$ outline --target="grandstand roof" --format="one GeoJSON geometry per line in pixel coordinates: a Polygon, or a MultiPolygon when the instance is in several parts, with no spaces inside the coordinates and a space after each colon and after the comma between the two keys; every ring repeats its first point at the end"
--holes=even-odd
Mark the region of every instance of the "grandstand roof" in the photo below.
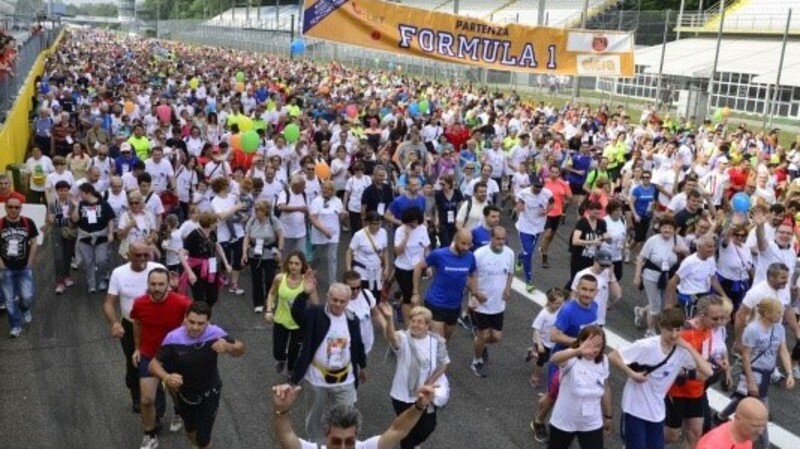
{"type": "MultiPolygon", "coordinates": [[[[780,58],[780,53],[782,44],[780,40],[733,39],[726,37],[721,44],[717,71],[756,75],[751,82],[758,83],[774,83],[780,58]]],[[[712,74],[716,44],[716,38],[690,38],[667,43],[663,71],[664,75],[707,78],[712,74]]],[[[781,85],[800,86],[800,42],[789,41],[787,45],[784,63],[784,69],[781,76],[781,85]]],[[[662,45],[638,49],[635,53],[635,64],[646,66],[645,73],[658,74],[662,45]]]]}

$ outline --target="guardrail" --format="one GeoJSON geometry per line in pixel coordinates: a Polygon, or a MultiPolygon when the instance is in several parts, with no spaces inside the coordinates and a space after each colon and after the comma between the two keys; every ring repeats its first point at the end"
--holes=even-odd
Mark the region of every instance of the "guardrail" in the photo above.
{"type": "Polygon", "coordinates": [[[4,74],[0,80],[0,122],[4,121],[7,114],[14,102],[16,98],[39,54],[53,43],[58,34],[59,29],[45,29],[40,35],[30,36],[20,45],[15,63],[13,67],[14,77],[10,74],[4,74]]]}

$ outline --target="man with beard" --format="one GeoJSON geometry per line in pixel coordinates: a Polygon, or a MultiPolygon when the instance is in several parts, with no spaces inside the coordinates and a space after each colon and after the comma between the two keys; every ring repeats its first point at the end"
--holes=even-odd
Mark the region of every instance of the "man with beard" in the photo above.
{"type": "Polygon", "coordinates": [[[169,273],[164,268],[153,268],[148,275],[148,293],[135,300],[130,315],[133,322],[133,332],[136,349],[132,356],[133,365],[138,368],[140,380],[141,408],[142,425],[144,432],[141,449],[156,449],[158,445],[156,425],[156,416],[155,399],[160,380],[149,372],[150,361],[154,358],[167,334],[181,325],[191,302],[187,297],[169,291],[169,273]]]}

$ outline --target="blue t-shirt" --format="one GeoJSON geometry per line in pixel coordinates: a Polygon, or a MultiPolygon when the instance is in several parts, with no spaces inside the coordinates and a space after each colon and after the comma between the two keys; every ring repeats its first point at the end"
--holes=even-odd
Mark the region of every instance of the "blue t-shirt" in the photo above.
{"type": "Polygon", "coordinates": [[[572,172],[568,172],[567,177],[567,181],[571,184],[578,184],[583,185],[585,182],[592,163],[592,159],[591,156],[578,153],[572,157],[572,169],[585,172],[583,175],[579,175],[572,172]]]}
{"type": "Polygon", "coordinates": [[[631,195],[634,199],[634,211],[641,217],[648,217],[652,213],[649,209],[651,204],[656,198],[657,191],[654,185],[650,184],[649,186],[638,185],[632,190],[631,195]]]}
{"type": "Polygon", "coordinates": [[[448,309],[460,309],[468,276],[477,270],[476,260],[472,252],[467,252],[459,256],[454,253],[447,247],[434,250],[426,257],[426,264],[435,269],[435,274],[426,293],[426,301],[436,307],[448,309]]]}
{"type": "Polygon", "coordinates": [[[423,214],[426,209],[426,204],[424,196],[419,195],[414,199],[409,199],[407,195],[403,195],[398,197],[390,204],[389,209],[393,216],[399,220],[400,220],[404,211],[412,207],[417,207],[423,214]]]}
{"type": "Polygon", "coordinates": [[[483,223],[472,230],[472,237],[473,245],[471,249],[473,251],[477,250],[477,249],[490,243],[491,239],[491,232],[489,229],[485,228],[483,223]]]}
{"type": "MultiPolygon", "coordinates": [[[[597,319],[598,304],[593,301],[588,308],[583,307],[577,299],[572,299],[565,303],[558,313],[554,327],[570,337],[577,338],[582,328],[588,325],[595,324],[597,319]]],[[[551,353],[567,348],[563,345],[555,344],[551,353]]]]}

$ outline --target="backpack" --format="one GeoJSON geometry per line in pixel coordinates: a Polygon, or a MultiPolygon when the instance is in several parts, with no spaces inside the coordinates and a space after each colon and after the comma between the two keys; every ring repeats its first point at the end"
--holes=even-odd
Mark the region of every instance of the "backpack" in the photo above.
{"type": "MultiPolygon", "coordinates": [[[[288,205],[290,201],[291,195],[290,189],[288,186],[284,188],[284,192],[286,196],[286,204],[288,205]]],[[[280,215],[281,217],[283,211],[278,207],[277,206],[277,200],[276,202],[276,206],[274,209],[274,216],[280,218],[280,215]]],[[[302,194],[304,203],[307,205],[307,196],[305,191],[303,191],[302,194]]]]}

